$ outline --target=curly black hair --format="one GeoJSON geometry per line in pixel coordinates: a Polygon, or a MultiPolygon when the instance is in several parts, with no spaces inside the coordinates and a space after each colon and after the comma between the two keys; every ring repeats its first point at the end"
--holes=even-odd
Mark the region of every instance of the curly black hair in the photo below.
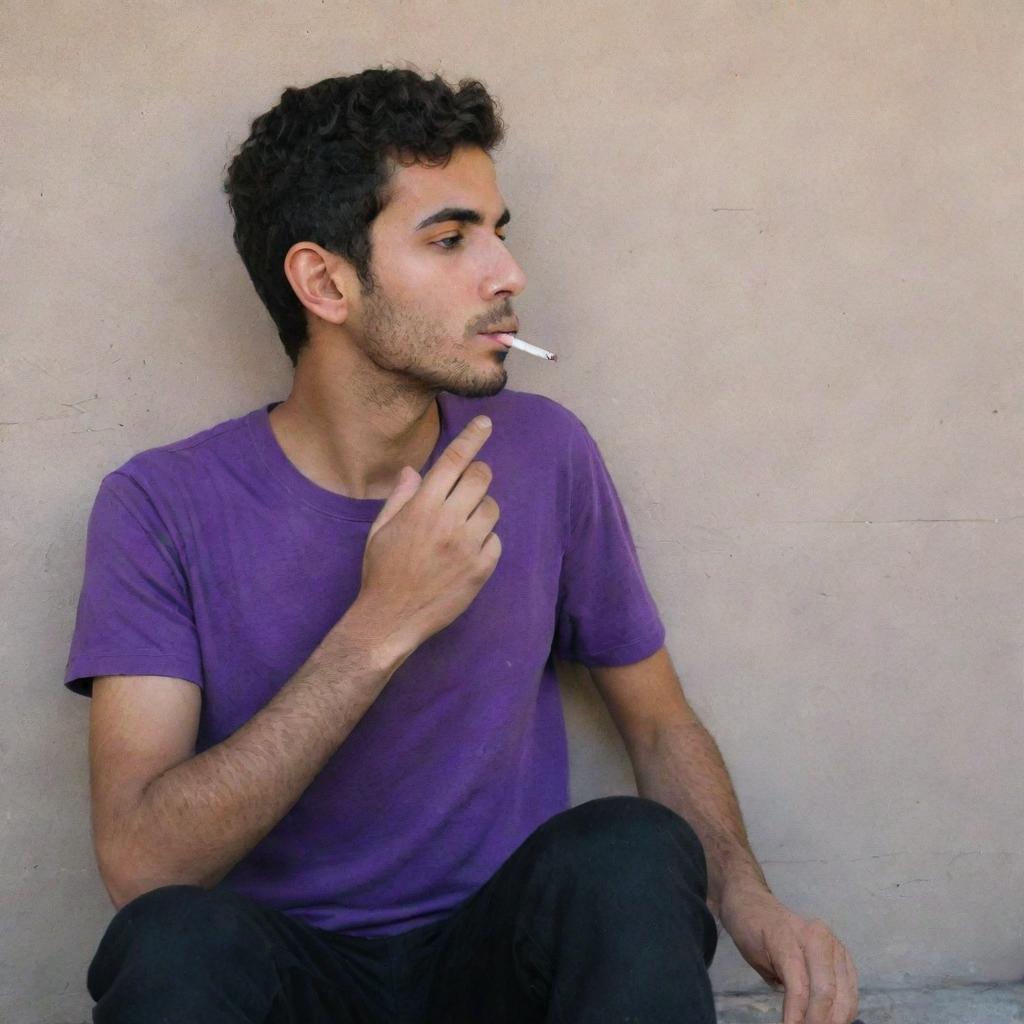
{"type": "Polygon", "coordinates": [[[498,105],[478,79],[462,79],[455,89],[436,74],[429,80],[414,70],[376,67],[345,77],[328,78],[304,88],[286,87],[277,105],[252,121],[250,134],[228,165],[223,186],[235,221],[234,242],[256,290],[271,315],[293,367],[309,340],[306,312],[283,272],[284,256],[297,241],[311,241],[351,262],[366,293],[375,288],[369,226],[390,200],[390,181],[398,165],[419,163],[430,166],[445,165],[458,145],[476,145],[489,152],[502,143],[505,132],[498,105]]]}

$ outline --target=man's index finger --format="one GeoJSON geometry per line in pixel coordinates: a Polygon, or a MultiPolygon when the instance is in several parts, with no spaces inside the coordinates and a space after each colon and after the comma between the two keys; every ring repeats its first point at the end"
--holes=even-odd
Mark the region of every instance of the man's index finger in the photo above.
{"type": "Polygon", "coordinates": [[[429,471],[423,477],[418,492],[433,502],[442,503],[455,486],[462,474],[474,459],[482,446],[491,434],[491,424],[489,419],[479,416],[471,420],[443,451],[429,471]],[[486,420],[486,427],[481,424],[481,420],[486,420]]]}

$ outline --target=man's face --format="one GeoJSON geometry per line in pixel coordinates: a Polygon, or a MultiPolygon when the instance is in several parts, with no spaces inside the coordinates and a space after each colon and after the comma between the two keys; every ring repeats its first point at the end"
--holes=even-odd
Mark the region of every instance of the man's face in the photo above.
{"type": "Polygon", "coordinates": [[[493,161],[478,147],[458,147],[446,167],[400,166],[393,180],[394,196],[371,225],[373,291],[361,294],[349,320],[367,357],[384,369],[405,373],[426,385],[467,397],[482,397],[500,393],[508,378],[503,364],[508,350],[479,332],[511,329],[517,321],[510,300],[525,287],[525,276],[504,243],[506,206],[497,186],[493,161]],[[476,211],[479,223],[459,219],[450,211],[476,211]]]}

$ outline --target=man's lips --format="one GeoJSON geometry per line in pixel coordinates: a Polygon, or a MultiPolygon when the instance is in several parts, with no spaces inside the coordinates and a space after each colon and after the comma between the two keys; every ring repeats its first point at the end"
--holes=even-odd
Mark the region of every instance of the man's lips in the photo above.
{"type": "Polygon", "coordinates": [[[506,348],[511,348],[514,334],[510,332],[481,332],[481,336],[488,338],[506,348]]]}

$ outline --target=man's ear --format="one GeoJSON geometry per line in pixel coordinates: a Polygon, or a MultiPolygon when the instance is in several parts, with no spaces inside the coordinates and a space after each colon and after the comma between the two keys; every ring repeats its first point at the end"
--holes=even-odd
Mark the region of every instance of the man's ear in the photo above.
{"type": "Polygon", "coordinates": [[[357,290],[355,271],[347,261],[312,242],[296,242],[289,250],[284,259],[284,272],[293,290],[301,302],[310,313],[322,320],[335,324],[343,324],[349,313],[348,297],[357,290]]]}

